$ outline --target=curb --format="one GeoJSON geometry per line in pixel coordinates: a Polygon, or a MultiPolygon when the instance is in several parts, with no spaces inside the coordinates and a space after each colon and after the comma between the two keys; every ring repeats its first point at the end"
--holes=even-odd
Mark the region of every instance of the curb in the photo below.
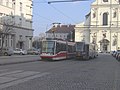
{"type": "MultiPolygon", "coordinates": [[[[35,55],[25,55],[27,56],[23,55],[19,56],[20,55],[16,56],[18,55],[14,56],[0,56],[0,59],[4,59],[13,58],[18,58],[31,57],[35,57],[35,55]]],[[[36,54],[36,56],[37,56],[37,55],[36,54]]]]}
{"type": "Polygon", "coordinates": [[[0,66],[8,65],[17,64],[26,63],[31,62],[35,62],[40,61],[40,59],[38,60],[34,60],[28,61],[24,61],[12,62],[5,63],[1,63],[0,66]]]}

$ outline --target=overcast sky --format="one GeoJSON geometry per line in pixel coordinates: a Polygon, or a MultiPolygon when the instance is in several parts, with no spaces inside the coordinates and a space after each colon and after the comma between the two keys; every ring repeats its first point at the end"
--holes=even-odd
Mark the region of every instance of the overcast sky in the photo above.
{"type": "Polygon", "coordinates": [[[51,1],[57,1],[55,0],[33,0],[33,22],[34,36],[38,36],[41,33],[45,33],[52,25],[52,23],[57,22],[63,24],[77,24],[84,21],[85,19],[85,15],[89,13],[90,11],[90,7],[91,3],[95,0],[82,1],[78,2],[62,3],[55,3],[49,4],[46,2],[51,1]]]}

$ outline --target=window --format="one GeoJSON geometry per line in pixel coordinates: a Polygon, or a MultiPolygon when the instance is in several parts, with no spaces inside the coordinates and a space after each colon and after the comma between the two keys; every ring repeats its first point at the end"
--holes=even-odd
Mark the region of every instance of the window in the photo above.
{"type": "Polygon", "coordinates": [[[66,44],[60,43],[56,43],[56,53],[59,53],[61,51],[66,51],[66,44]]]}
{"type": "Polygon", "coordinates": [[[9,6],[9,0],[6,1],[6,6],[9,6]]]}
{"type": "Polygon", "coordinates": [[[22,25],[22,18],[19,18],[20,21],[19,24],[22,25]]]}
{"type": "Polygon", "coordinates": [[[55,45],[54,47],[55,43],[54,41],[44,41],[42,44],[42,52],[52,53],[51,54],[53,53],[54,55],[54,51],[55,45]]]}
{"type": "Polygon", "coordinates": [[[0,0],[0,4],[3,4],[3,0],[0,0]]]}
{"type": "Polygon", "coordinates": [[[93,18],[97,17],[96,16],[95,12],[94,14],[93,12],[93,18]]]}
{"type": "Polygon", "coordinates": [[[103,0],[103,2],[108,2],[108,0],[103,0]]]}
{"type": "Polygon", "coordinates": [[[8,46],[7,43],[8,45],[7,41],[6,39],[5,44],[6,48],[8,46]]]}
{"type": "Polygon", "coordinates": [[[113,18],[115,18],[117,13],[115,11],[113,14],[113,18]]]}
{"type": "Polygon", "coordinates": [[[11,35],[11,39],[15,38],[14,37],[14,35],[11,35]]]}
{"type": "Polygon", "coordinates": [[[19,39],[22,39],[22,35],[19,35],[19,39]]]}
{"type": "Polygon", "coordinates": [[[12,8],[15,9],[15,2],[12,2],[12,8]]]}
{"type": "Polygon", "coordinates": [[[2,45],[2,40],[0,38],[0,48],[2,45]]]}
{"type": "Polygon", "coordinates": [[[8,39],[8,35],[5,35],[5,38],[8,39]]]}
{"type": "Polygon", "coordinates": [[[108,25],[108,13],[103,13],[103,25],[108,25]]]}
{"type": "Polygon", "coordinates": [[[13,45],[13,41],[11,39],[11,48],[13,45]]]}
{"type": "Polygon", "coordinates": [[[20,1],[20,10],[22,13],[22,3],[20,1]]]}

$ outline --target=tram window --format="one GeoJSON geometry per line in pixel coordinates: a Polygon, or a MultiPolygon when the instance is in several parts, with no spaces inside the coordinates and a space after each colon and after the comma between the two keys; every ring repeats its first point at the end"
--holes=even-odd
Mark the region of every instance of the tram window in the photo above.
{"type": "Polygon", "coordinates": [[[72,46],[69,46],[68,44],[68,52],[71,53],[72,51],[72,46]]]}
{"type": "Polygon", "coordinates": [[[57,53],[60,52],[60,44],[58,43],[56,43],[56,51],[57,53]]]}
{"type": "Polygon", "coordinates": [[[85,46],[83,46],[83,51],[85,51],[85,46]]]}
{"type": "Polygon", "coordinates": [[[56,43],[56,53],[59,53],[61,51],[66,51],[66,44],[60,43],[56,43]]]}
{"type": "Polygon", "coordinates": [[[42,44],[42,52],[46,52],[53,53],[54,51],[54,45],[55,43],[51,41],[44,41],[42,44]]]}
{"type": "Polygon", "coordinates": [[[65,44],[61,44],[61,49],[62,51],[66,51],[66,45],[65,44]]]}

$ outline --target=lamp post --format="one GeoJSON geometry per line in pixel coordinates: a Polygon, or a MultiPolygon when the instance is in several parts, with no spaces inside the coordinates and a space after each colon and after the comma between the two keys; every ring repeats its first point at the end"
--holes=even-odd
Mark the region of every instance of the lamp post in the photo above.
{"type": "Polygon", "coordinates": [[[70,33],[70,41],[73,41],[73,37],[72,39],[73,35],[72,37],[73,32],[71,30],[70,33]]]}
{"type": "Polygon", "coordinates": [[[55,31],[53,27],[52,31],[53,35],[53,39],[55,39],[55,31]]]}
{"type": "Polygon", "coordinates": [[[55,30],[55,25],[60,25],[61,23],[56,22],[51,24],[53,24],[52,33],[53,33],[53,37],[55,40],[55,34],[56,28],[55,30]]]}

